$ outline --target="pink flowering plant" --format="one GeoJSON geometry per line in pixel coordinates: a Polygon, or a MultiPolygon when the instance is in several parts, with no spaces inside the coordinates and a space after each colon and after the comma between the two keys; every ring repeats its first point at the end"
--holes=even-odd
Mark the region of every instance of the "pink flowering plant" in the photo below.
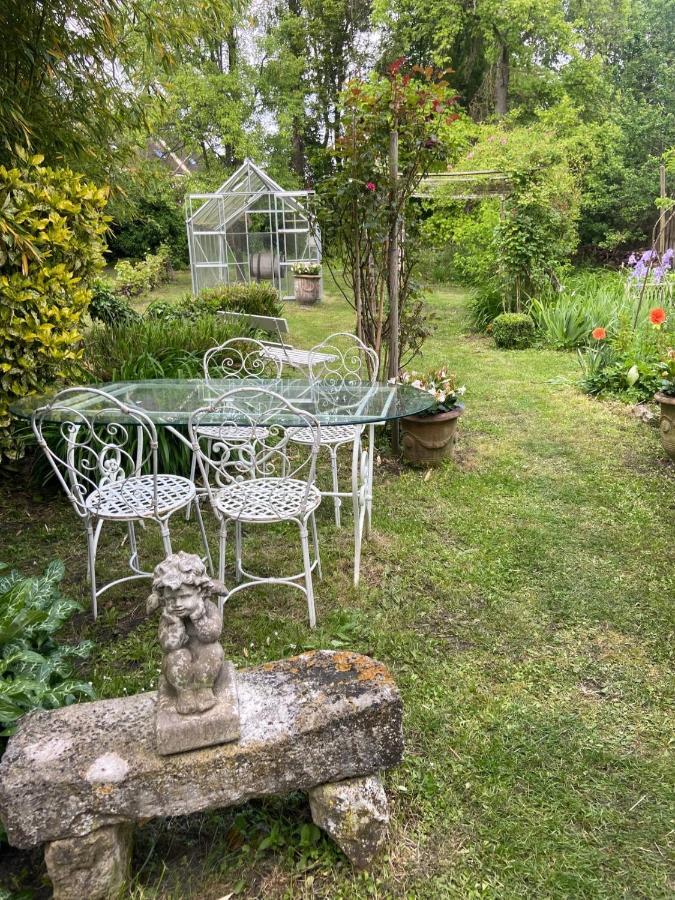
{"type": "Polygon", "coordinates": [[[437,370],[432,370],[426,373],[421,373],[414,371],[403,371],[397,379],[391,379],[390,383],[408,384],[431,395],[435,401],[431,407],[418,415],[433,415],[454,410],[460,403],[460,399],[465,393],[465,386],[458,386],[456,375],[449,372],[447,367],[443,367],[437,370]]]}

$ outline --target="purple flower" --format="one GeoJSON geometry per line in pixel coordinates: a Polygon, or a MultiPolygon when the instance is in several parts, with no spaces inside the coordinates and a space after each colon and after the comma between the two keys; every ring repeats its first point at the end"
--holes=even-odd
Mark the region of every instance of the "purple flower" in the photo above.
{"type": "Polygon", "coordinates": [[[635,266],[637,262],[637,259],[634,253],[631,253],[627,261],[627,265],[631,266],[635,266]]]}

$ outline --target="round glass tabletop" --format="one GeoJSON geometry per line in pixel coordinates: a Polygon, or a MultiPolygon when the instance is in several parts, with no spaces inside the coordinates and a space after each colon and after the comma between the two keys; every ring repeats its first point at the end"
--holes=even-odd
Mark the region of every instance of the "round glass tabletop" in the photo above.
{"type": "MultiPolygon", "coordinates": [[[[89,386],[111,395],[131,409],[141,410],[157,425],[185,425],[194,411],[208,405],[226,391],[244,387],[256,387],[275,392],[303,411],[314,415],[322,425],[365,424],[385,421],[425,412],[433,403],[433,398],[427,393],[409,385],[393,385],[386,383],[333,384],[327,381],[313,381],[303,378],[251,380],[236,379],[192,380],[172,380],[162,379],[132,382],[119,382],[89,386]]],[[[81,395],[76,389],[71,389],[64,404],[54,403],[49,395],[39,395],[26,398],[12,405],[11,412],[20,418],[29,418],[36,409],[47,406],[45,420],[55,422],[65,422],[73,409],[86,416],[89,411],[99,422],[112,421],[125,424],[125,414],[115,407],[107,411],[105,398],[89,393],[83,388],[81,395]]],[[[218,424],[218,415],[212,419],[200,416],[200,424],[218,424]]],[[[260,398],[261,414],[270,406],[262,392],[260,398]]],[[[288,417],[282,424],[295,424],[288,417]]]]}

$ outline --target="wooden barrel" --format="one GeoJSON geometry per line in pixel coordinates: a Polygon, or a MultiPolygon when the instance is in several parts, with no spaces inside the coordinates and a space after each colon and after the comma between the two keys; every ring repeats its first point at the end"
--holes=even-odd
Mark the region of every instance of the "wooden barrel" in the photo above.
{"type": "Polygon", "coordinates": [[[250,256],[250,267],[251,277],[256,281],[273,279],[278,267],[278,255],[271,251],[263,251],[255,253],[250,256]]]}

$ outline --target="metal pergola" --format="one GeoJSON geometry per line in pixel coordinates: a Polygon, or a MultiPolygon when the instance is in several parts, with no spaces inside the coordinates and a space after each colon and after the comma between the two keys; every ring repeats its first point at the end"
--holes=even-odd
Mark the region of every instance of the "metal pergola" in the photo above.
{"type": "Polygon", "coordinates": [[[270,281],[283,299],[291,299],[293,295],[292,265],[302,262],[321,262],[320,232],[308,209],[308,199],[314,193],[310,191],[286,191],[249,159],[212,194],[190,194],[186,199],[186,224],[194,295],[206,287],[222,283],[270,281]]]}

